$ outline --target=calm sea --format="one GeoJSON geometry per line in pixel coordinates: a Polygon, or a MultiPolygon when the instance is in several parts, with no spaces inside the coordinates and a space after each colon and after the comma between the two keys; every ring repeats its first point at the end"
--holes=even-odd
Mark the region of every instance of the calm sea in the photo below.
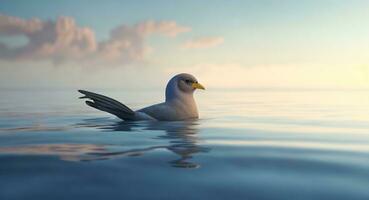
{"type": "MultiPolygon", "coordinates": [[[[82,100],[76,98],[80,95],[74,90],[63,89],[54,91],[42,90],[1,90],[0,101],[0,200],[81,199],[267,199],[369,199],[369,90],[316,90],[278,89],[210,90],[196,92],[195,96],[198,103],[201,119],[187,122],[123,122],[113,116],[87,107],[82,100]]],[[[97,89],[93,90],[115,98],[135,109],[151,104],[160,102],[163,98],[163,92],[159,90],[137,90],[139,91],[97,89]]]]}

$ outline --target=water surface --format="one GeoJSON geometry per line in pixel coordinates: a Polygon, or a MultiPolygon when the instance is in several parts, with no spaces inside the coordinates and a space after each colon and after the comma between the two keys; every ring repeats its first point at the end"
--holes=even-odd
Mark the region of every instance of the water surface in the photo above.
{"type": "MultiPolygon", "coordinates": [[[[243,90],[215,90],[199,91],[196,96],[201,116],[200,120],[184,122],[123,122],[113,116],[89,108],[79,99],[76,90],[1,90],[0,107],[0,199],[106,199],[111,198],[118,199],[284,199],[369,199],[369,90],[289,90],[285,89],[243,90]]],[[[133,108],[140,108],[146,105],[160,102],[163,97],[161,90],[120,91],[99,89],[95,91],[111,96],[133,108]]]]}

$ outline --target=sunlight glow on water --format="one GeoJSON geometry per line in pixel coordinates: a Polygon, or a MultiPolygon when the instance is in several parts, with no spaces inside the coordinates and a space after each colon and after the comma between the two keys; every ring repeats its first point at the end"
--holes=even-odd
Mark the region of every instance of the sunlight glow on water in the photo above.
{"type": "MultiPolygon", "coordinates": [[[[369,91],[327,90],[210,90],[198,92],[196,96],[201,116],[200,120],[184,122],[123,122],[109,115],[89,108],[79,99],[76,90],[43,91],[3,90],[0,104],[0,199],[54,199],[81,198],[98,199],[102,198],[155,199],[186,199],[190,198],[221,199],[232,197],[238,199],[369,199],[369,91]]],[[[132,91],[96,90],[102,93],[115,98],[136,109],[151,104],[159,102],[164,95],[159,91],[132,91]]]]}

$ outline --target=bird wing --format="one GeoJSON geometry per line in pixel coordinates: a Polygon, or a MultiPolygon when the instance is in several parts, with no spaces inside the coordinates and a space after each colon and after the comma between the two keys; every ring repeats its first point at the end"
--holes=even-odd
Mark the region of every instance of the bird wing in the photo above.
{"type": "Polygon", "coordinates": [[[169,121],[178,120],[178,114],[173,106],[170,105],[164,102],[165,103],[161,103],[146,107],[137,111],[137,112],[141,112],[146,114],[156,119],[156,120],[165,121],[169,121]]]}
{"type": "Polygon", "coordinates": [[[83,90],[77,90],[81,93],[85,95],[86,96],[80,97],[80,99],[87,98],[93,100],[91,101],[86,101],[86,104],[96,109],[110,113],[124,120],[135,120],[135,112],[129,108],[125,105],[111,98],[95,93],[83,90]]]}

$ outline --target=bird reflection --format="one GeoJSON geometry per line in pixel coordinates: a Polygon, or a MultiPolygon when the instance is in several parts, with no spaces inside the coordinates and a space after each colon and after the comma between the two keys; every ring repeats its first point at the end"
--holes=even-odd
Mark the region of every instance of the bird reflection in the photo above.
{"type": "Polygon", "coordinates": [[[148,152],[158,149],[166,149],[180,157],[169,162],[171,166],[181,168],[198,168],[200,165],[191,161],[196,154],[210,151],[210,149],[199,144],[198,131],[198,121],[189,121],[167,122],[129,122],[123,121],[108,125],[98,126],[95,122],[100,120],[96,119],[96,121],[92,119],[93,120],[86,120],[82,123],[78,124],[78,126],[85,127],[92,127],[108,131],[129,132],[139,130],[160,131],[164,131],[164,134],[156,137],[155,139],[165,140],[169,141],[167,145],[161,145],[151,146],[144,148],[134,148],[122,151],[106,151],[90,152],[80,158],[81,161],[102,160],[115,158],[125,156],[140,156],[148,152]]]}

